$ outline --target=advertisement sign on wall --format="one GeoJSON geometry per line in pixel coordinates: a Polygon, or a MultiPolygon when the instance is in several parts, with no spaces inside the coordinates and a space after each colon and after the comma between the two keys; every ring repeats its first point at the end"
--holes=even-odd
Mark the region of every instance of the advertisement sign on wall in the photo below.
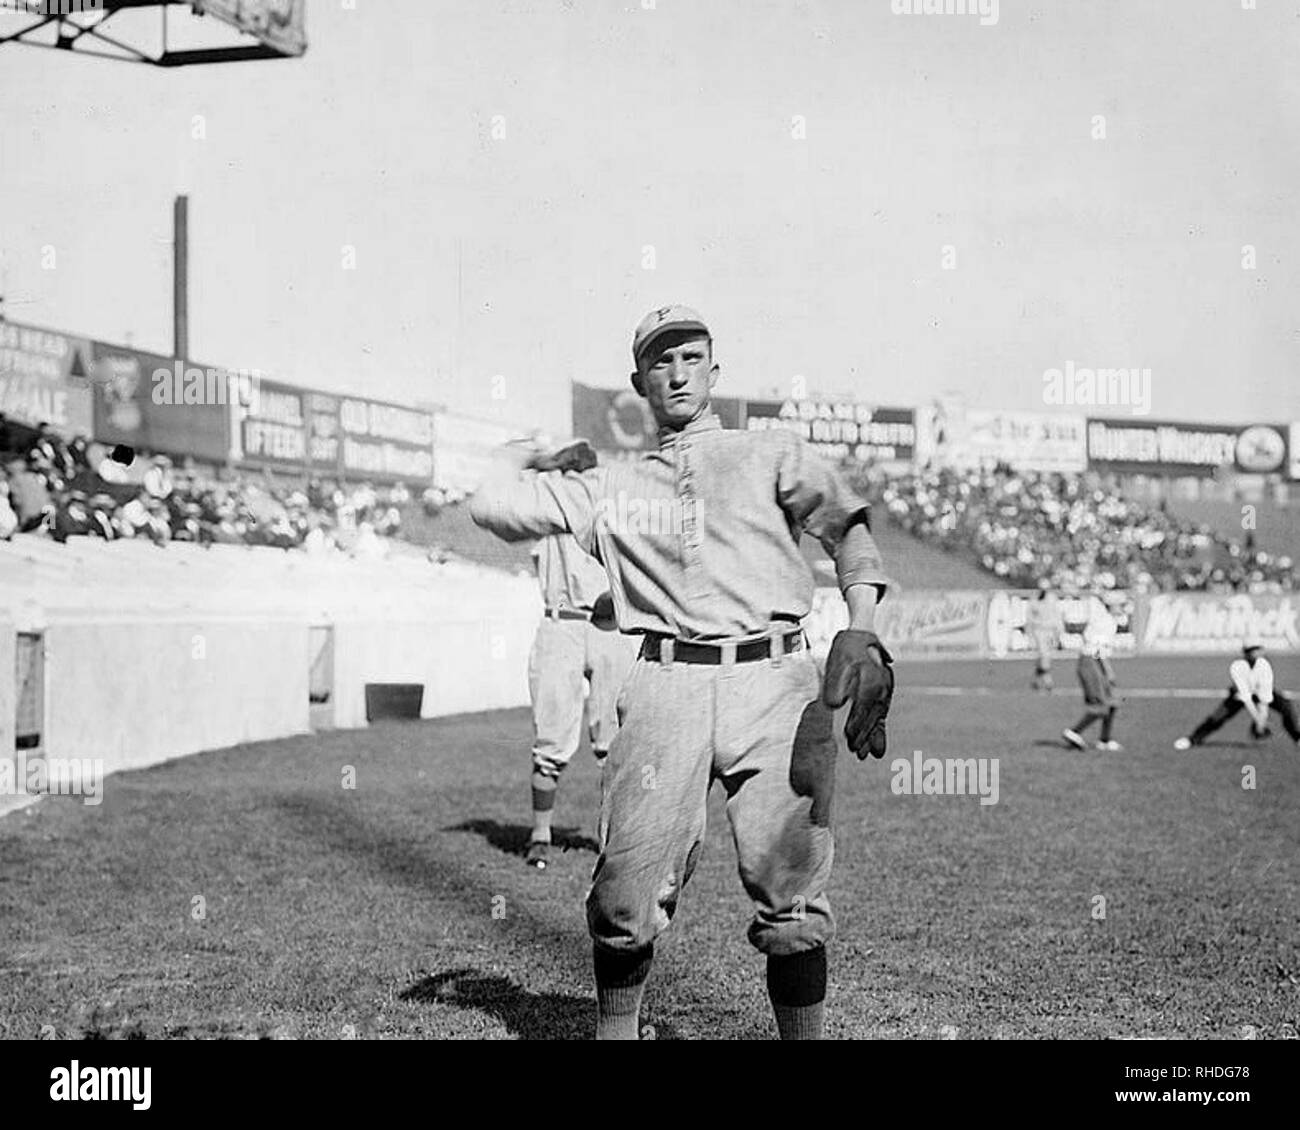
{"type": "Polygon", "coordinates": [[[1080,415],[1049,413],[966,410],[960,402],[948,402],[936,407],[931,417],[933,455],[944,465],[959,467],[992,466],[1002,462],[1020,470],[1047,472],[1078,473],[1086,467],[1085,418],[1080,415]]]}
{"type": "Polygon", "coordinates": [[[247,400],[252,394],[251,386],[239,382],[224,370],[206,369],[148,352],[93,342],[94,436],[100,443],[125,444],[147,451],[218,462],[226,458],[229,398],[243,395],[247,400]]]}
{"type": "Polygon", "coordinates": [[[90,379],[93,362],[88,339],[0,320],[0,415],[29,427],[45,423],[67,438],[79,433],[89,436],[94,425],[90,379]]]}
{"type": "MultiPolygon", "coordinates": [[[[985,653],[985,630],[989,593],[978,591],[954,591],[950,592],[924,592],[890,595],[878,607],[874,628],[897,658],[956,656],[974,657],[985,653]]],[[[813,608],[804,623],[813,654],[822,655],[828,650],[835,633],[848,625],[847,608],[838,588],[819,587],[814,592],[813,608]]]]}
{"type": "Polygon", "coordinates": [[[307,457],[315,473],[337,474],[341,456],[339,409],[339,397],[324,393],[308,392],[306,396],[307,422],[307,457]]]}
{"type": "Polygon", "coordinates": [[[916,443],[916,411],[910,408],[880,407],[848,402],[791,399],[783,401],[747,401],[745,408],[746,429],[752,431],[779,427],[794,431],[834,460],[850,457],[862,462],[910,462],[914,458],[916,443]]]}
{"type": "Polygon", "coordinates": [[[1230,653],[1239,650],[1246,636],[1258,634],[1266,648],[1276,651],[1300,651],[1300,599],[1296,594],[1262,595],[1188,592],[1153,595],[1144,599],[1138,630],[1139,648],[1147,653],[1230,653]]]}
{"type": "Polygon", "coordinates": [[[1282,426],[1193,424],[1090,418],[1087,426],[1088,466],[1102,471],[1179,475],[1212,475],[1221,470],[1260,474],[1284,471],[1287,466],[1288,439],[1282,426]]]}
{"type": "Polygon", "coordinates": [[[347,479],[368,478],[380,481],[430,482],[433,474],[433,419],[429,413],[373,400],[345,397],[338,401],[340,472],[347,479]]]}
{"type": "MultiPolygon", "coordinates": [[[[1133,597],[1122,590],[1076,597],[1061,597],[1056,601],[1061,616],[1055,649],[1078,650],[1083,644],[1085,633],[1091,625],[1108,639],[1111,652],[1115,654],[1132,654],[1136,649],[1135,623],[1136,615],[1133,597]]],[[[1029,631],[1030,606],[1038,597],[1037,592],[996,590],[988,595],[987,644],[990,653],[998,657],[1024,652],[1035,652],[1038,644],[1029,631]]]]}
{"type": "Polygon", "coordinates": [[[245,462],[303,470],[308,451],[307,434],[306,391],[290,386],[262,380],[256,395],[247,402],[240,399],[229,404],[230,434],[230,458],[237,462],[245,462]]]}

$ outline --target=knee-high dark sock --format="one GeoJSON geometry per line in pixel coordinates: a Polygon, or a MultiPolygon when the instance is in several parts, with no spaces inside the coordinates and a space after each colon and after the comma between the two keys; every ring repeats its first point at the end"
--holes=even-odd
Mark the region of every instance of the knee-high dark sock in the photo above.
{"type": "Polygon", "coordinates": [[[1096,719],[1095,715],[1089,713],[1082,718],[1073,728],[1075,732],[1081,735],[1087,730],[1096,719]]]}
{"type": "Polygon", "coordinates": [[[535,841],[551,842],[552,819],[557,787],[557,780],[534,770],[531,783],[533,825],[531,839],[535,841]]]}
{"type": "Polygon", "coordinates": [[[653,947],[629,953],[612,952],[595,946],[593,953],[597,992],[598,1011],[596,1040],[638,1040],[640,1006],[653,958],[653,947]]]}
{"type": "Polygon", "coordinates": [[[1117,711],[1117,707],[1111,707],[1106,714],[1103,719],[1100,737],[1101,741],[1106,742],[1111,740],[1112,728],[1117,711]]]}
{"type": "Polygon", "coordinates": [[[769,955],[767,962],[767,985],[781,1040],[821,1039],[827,982],[827,960],[825,947],[818,948],[800,953],[786,956],[769,955]]]}

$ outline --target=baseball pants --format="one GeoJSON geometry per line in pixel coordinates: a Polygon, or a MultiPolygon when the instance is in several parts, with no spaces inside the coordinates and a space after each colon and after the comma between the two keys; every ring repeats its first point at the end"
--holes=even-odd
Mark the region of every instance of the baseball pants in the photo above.
{"type": "Polygon", "coordinates": [[[1114,694],[1114,689],[1099,660],[1091,656],[1079,656],[1076,667],[1076,673],[1083,692],[1085,703],[1085,712],[1080,722],[1075,725],[1074,730],[1082,735],[1094,721],[1101,720],[1100,738],[1104,741],[1111,740],[1114,721],[1119,705],[1114,694]]]}
{"type": "Polygon", "coordinates": [[[1112,685],[1106,676],[1099,661],[1091,656],[1080,656],[1076,666],[1076,673],[1083,691],[1086,709],[1089,714],[1101,715],[1117,706],[1112,685]]]}
{"type": "MultiPolygon", "coordinates": [[[[1244,709],[1244,705],[1234,692],[1229,694],[1211,714],[1195,728],[1189,739],[1192,744],[1198,744],[1238,713],[1244,709]]],[[[1276,692],[1268,708],[1280,714],[1286,733],[1294,740],[1300,741],[1300,721],[1297,717],[1296,705],[1292,698],[1284,692],[1276,692]]]]}
{"type": "Polygon", "coordinates": [[[741,882],[756,907],[747,938],[762,954],[785,956],[819,948],[833,938],[834,922],[826,891],[833,860],[830,808],[836,748],[827,711],[818,701],[821,676],[807,647],[776,659],[717,665],[637,660],[618,703],[620,725],[607,761],[600,825],[601,848],[587,901],[588,926],[597,947],[629,954],[650,945],[671,921],[703,847],[708,789],[718,779],[727,791],[726,811],[737,852],[741,882]],[[800,736],[800,754],[794,755],[796,733],[800,736]]]}
{"type": "Polygon", "coordinates": [[[1054,635],[1044,632],[1040,632],[1035,637],[1035,642],[1037,655],[1035,669],[1034,686],[1041,688],[1048,688],[1052,687],[1051,663],[1055,642],[1054,635]]]}
{"type": "Polygon", "coordinates": [[[583,682],[587,678],[590,688],[585,704],[590,743],[595,751],[607,752],[617,728],[616,704],[620,688],[634,660],[639,640],[614,631],[597,628],[590,621],[544,619],[539,625],[530,654],[528,673],[534,725],[533,762],[535,771],[550,778],[558,778],[579,746],[584,709],[583,682]]]}

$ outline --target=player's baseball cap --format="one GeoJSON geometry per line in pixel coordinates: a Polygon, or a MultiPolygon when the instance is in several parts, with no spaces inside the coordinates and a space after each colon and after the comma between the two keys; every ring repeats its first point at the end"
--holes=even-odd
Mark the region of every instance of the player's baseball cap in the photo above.
{"type": "Polygon", "coordinates": [[[677,304],[658,308],[645,316],[635,330],[632,347],[634,363],[638,363],[644,354],[655,341],[670,332],[695,331],[704,336],[712,336],[701,315],[695,309],[677,304]]]}
{"type": "Polygon", "coordinates": [[[1246,636],[1242,644],[1242,651],[1257,650],[1262,650],[1264,646],[1262,638],[1256,634],[1252,634],[1246,636]]]}

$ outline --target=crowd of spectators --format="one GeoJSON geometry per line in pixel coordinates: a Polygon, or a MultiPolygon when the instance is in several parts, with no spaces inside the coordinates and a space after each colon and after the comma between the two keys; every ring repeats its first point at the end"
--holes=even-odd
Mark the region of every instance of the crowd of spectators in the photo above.
{"type": "Polygon", "coordinates": [[[77,437],[67,442],[46,426],[33,432],[3,427],[5,443],[0,448],[0,540],[26,536],[50,537],[59,542],[81,536],[106,539],[145,538],[161,546],[171,541],[256,545],[321,552],[337,548],[359,556],[383,556],[387,550],[384,539],[400,534],[403,506],[412,499],[406,486],[379,487],[313,480],[303,486],[264,475],[195,466],[191,460],[178,466],[165,456],[144,457],[126,448],[111,449],[77,437]]]}
{"type": "Polygon", "coordinates": [[[1226,537],[1207,526],[1178,519],[1164,508],[1124,497],[1114,485],[1096,474],[1073,475],[1021,472],[1002,466],[992,470],[938,470],[921,472],[885,481],[874,492],[895,524],[921,540],[973,557],[983,568],[1014,585],[1033,588],[1041,584],[1065,592],[1127,589],[1139,592],[1186,591],[1277,593],[1300,589],[1294,563],[1289,556],[1258,550],[1250,533],[1242,541],[1226,537]]]}
{"type": "MultiPolygon", "coordinates": [[[[1125,495],[1101,476],[1018,472],[1002,466],[992,470],[927,470],[888,479],[865,471],[860,485],[901,529],[922,540],[968,557],[1009,584],[1068,592],[1123,590],[1275,593],[1300,589],[1300,578],[1290,557],[1257,549],[1250,534],[1238,541],[1125,495]]],[[[65,542],[69,537],[145,538],[160,546],[172,541],[253,545],[374,557],[388,553],[387,538],[401,536],[403,507],[414,500],[405,486],[377,487],[314,479],[304,484],[273,476],[175,463],[163,455],[148,457],[75,438],[67,442],[46,426],[35,430],[7,427],[0,416],[0,541],[33,535],[65,542]]],[[[430,487],[417,500],[430,519],[463,501],[463,491],[430,487]]]]}

